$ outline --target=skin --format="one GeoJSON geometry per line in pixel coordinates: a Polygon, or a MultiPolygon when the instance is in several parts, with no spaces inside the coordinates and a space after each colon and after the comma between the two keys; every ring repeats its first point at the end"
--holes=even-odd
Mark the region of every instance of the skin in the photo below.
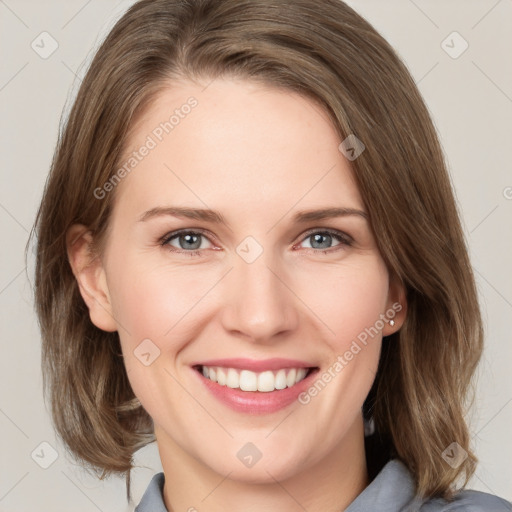
{"type": "Polygon", "coordinates": [[[368,484],[361,408],[376,375],[382,335],[389,335],[401,327],[405,313],[404,289],[391,278],[379,252],[369,222],[361,215],[352,215],[299,224],[292,222],[295,212],[332,206],[365,210],[349,162],[338,149],[340,140],[326,114],[310,100],[296,94],[245,81],[216,80],[206,87],[187,81],[171,83],[133,127],[126,154],[140,147],[154,128],[193,95],[199,103],[117,186],[110,228],[102,255],[92,259],[88,250],[92,237],[85,226],[75,225],[68,232],[68,256],[94,324],[107,331],[118,331],[128,376],[136,396],[154,420],[157,443],[165,475],[164,499],[168,510],[224,511],[229,510],[331,511],[345,509],[368,484]],[[300,359],[326,371],[350,346],[353,340],[398,301],[404,306],[401,312],[350,361],[322,391],[305,406],[297,402],[276,413],[257,415],[234,412],[206,391],[190,365],[197,361],[226,357],[261,359],[276,357],[300,359]],[[213,209],[221,212],[229,225],[163,215],[139,222],[139,217],[152,208],[171,205],[213,209]],[[177,237],[165,247],[158,242],[164,235],[183,228],[205,230],[198,257],[188,255],[186,242],[177,237]],[[235,252],[246,236],[252,236],[264,250],[256,260],[249,264],[235,252]],[[133,354],[143,339],[149,339],[160,349],[160,355],[147,367],[133,354]],[[249,441],[262,453],[262,458],[249,469],[235,455],[249,441]],[[317,247],[311,234],[333,229],[350,236],[350,246],[328,236],[317,247]]]}

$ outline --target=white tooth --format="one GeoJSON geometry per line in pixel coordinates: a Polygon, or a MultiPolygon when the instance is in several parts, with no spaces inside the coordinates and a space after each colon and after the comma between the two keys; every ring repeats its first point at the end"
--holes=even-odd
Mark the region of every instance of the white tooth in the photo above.
{"type": "Polygon", "coordinates": [[[223,386],[226,385],[226,373],[224,369],[222,368],[217,368],[216,371],[217,376],[217,380],[218,384],[223,386]]]}
{"type": "Polygon", "coordinates": [[[287,375],[287,385],[288,387],[292,387],[295,383],[296,373],[296,369],[292,368],[294,369],[289,370],[288,374],[287,375]]]}
{"type": "Polygon", "coordinates": [[[275,379],[274,375],[272,371],[264,371],[258,375],[257,380],[257,387],[258,391],[263,392],[269,392],[274,391],[275,387],[275,379]]]}
{"type": "Polygon", "coordinates": [[[257,391],[258,385],[258,378],[257,374],[251,371],[247,370],[242,370],[240,374],[239,381],[239,386],[241,390],[246,391],[257,391]]]}
{"type": "Polygon", "coordinates": [[[207,378],[218,383],[234,389],[239,388],[244,391],[251,391],[270,392],[291,387],[305,378],[307,372],[307,368],[301,368],[281,369],[275,372],[269,370],[260,373],[256,373],[249,370],[237,370],[233,368],[213,367],[202,366],[202,374],[207,378]]]}
{"type": "Polygon", "coordinates": [[[305,376],[307,372],[308,371],[304,368],[300,368],[297,372],[295,383],[297,383],[304,379],[305,376]]]}
{"type": "Polygon", "coordinates": [[[239,376],[238,372],[234,369],[229,367],[226,380],[226,386],[232,388],[239,388],[239,376]]]}
{"type": "Polygon", "coordinates": [[[280,389],[284,389],[287,387],[286,372],[283,368],[277,372],[277,373],[275,377],[275,384],[274,382],[275,389],[282,390],[280,389]]]}

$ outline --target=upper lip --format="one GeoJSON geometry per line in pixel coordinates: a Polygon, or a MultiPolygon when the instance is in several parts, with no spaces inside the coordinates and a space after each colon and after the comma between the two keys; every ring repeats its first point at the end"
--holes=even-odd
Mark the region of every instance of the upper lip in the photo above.
{"type": "Polygon", "coordinates": [[[276,370],[288,368],[312,368],[316,366],[307,362],[292,359],[278,358],[274,358],[262,360],[257,360],[245,358],[225,358],[221,359],[207,360],[195,363],[191,366],[223,367],[250,370],[256,372],[260,372],[270,370],[276,370]]]}

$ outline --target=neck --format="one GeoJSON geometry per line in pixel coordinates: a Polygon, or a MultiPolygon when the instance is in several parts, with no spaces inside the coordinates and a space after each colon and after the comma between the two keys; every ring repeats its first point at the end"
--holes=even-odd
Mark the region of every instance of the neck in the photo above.
{"type": "MultiPolygon", "coordinates": [[[[281,480],[272,477],[268,482],[249,482],[230,479],[229,476],[219,474],[183,450],[155,424],[155,432],[165,477],[164,500],[169,512],[185,511],[226,512],[241,510],[248,512],[264,510],[278,510],[282,512],[296,512],[304,509],[312,512],[343,511],[364,489],[368,484],[362,421],[358,420],[336,447],[312,465],[281,480]]],[[[273,471],[266,471],[270,476],[273,471]]]]}

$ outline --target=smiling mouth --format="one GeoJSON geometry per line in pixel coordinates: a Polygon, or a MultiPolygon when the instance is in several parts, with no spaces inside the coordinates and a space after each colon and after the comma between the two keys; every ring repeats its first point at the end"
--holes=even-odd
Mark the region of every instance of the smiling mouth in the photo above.
{"type": "Polygon", "coordinates": [[[305,368],[301,367],[293,368],[284,368],[276,370],[268,370],[261,372],[254,372],[250,370],[215,366],[195,365],[194,369],[207,379],[220,385],[239,390],[251,392],[257,391],[264,392],[271,392],[293,387],[314,372],[318,370],[318,367],[313,367],[305,368]]]}

